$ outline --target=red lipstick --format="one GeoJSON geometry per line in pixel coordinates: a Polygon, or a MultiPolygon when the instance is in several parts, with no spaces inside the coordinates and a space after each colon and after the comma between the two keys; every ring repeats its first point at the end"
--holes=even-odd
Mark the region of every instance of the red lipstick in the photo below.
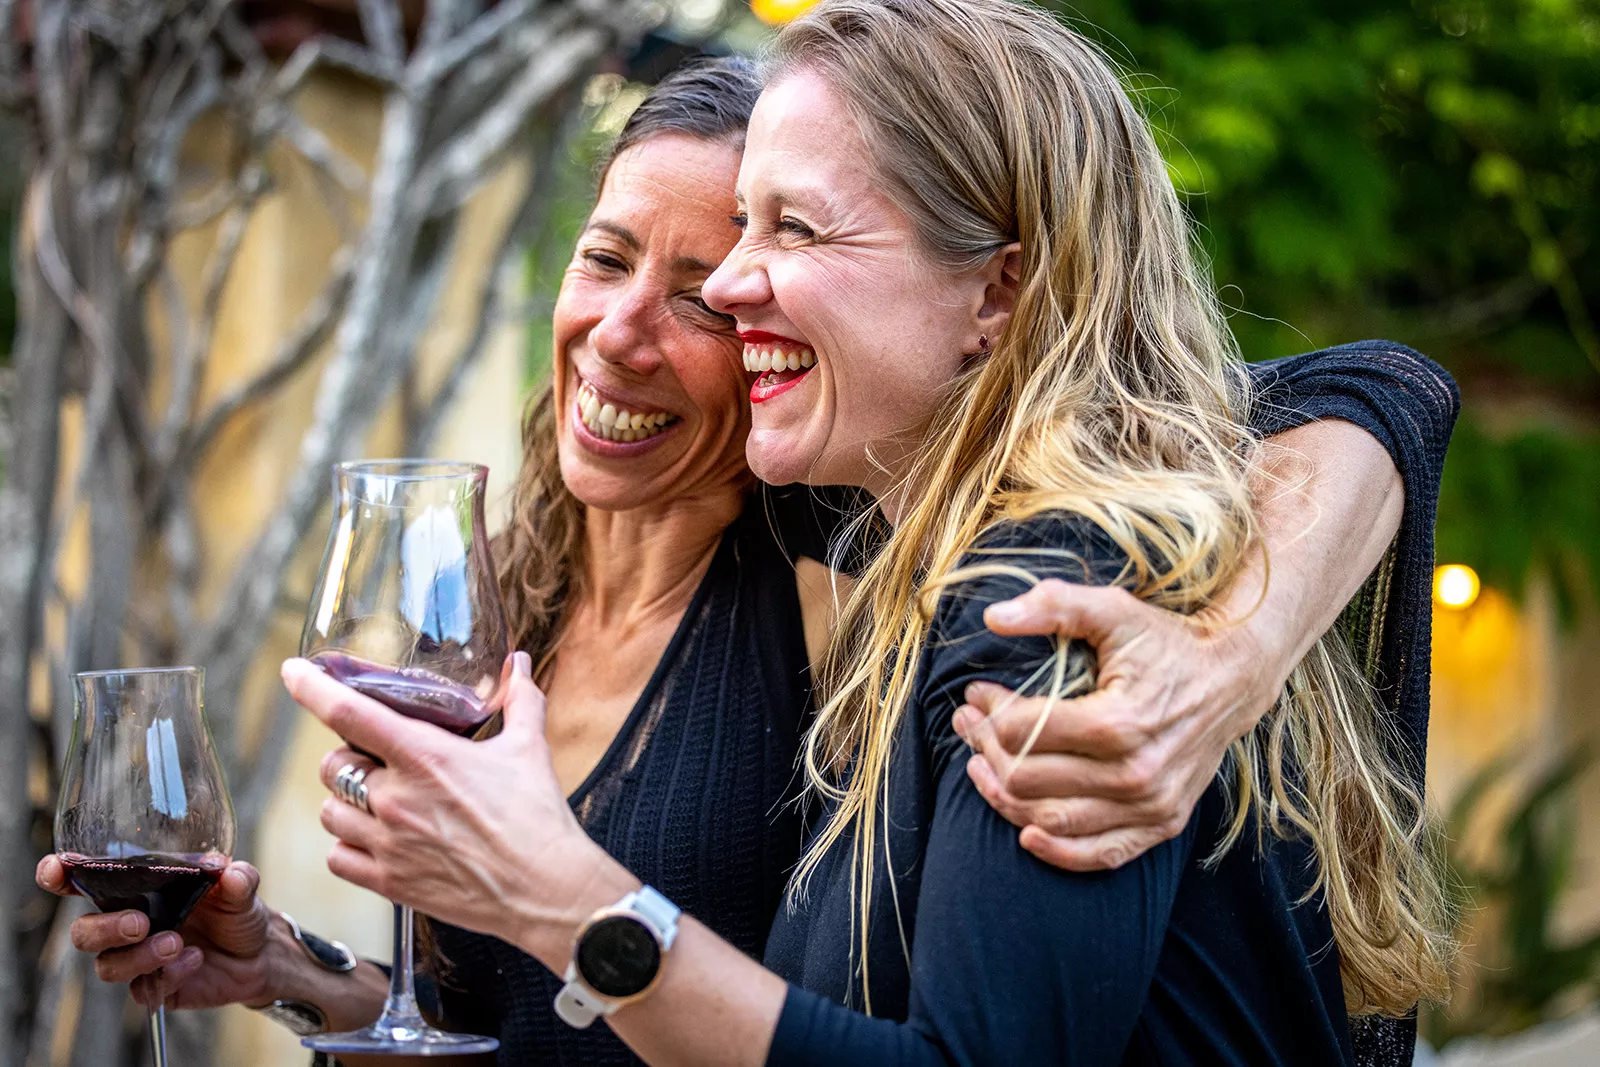
{"type": "Polygon", "coordinates": [[[806,342],[765,331],[753,330],[749,331],[739,331],[738,336],[744,344],[784,344],[803,347],[810,347],[806,342]]]}

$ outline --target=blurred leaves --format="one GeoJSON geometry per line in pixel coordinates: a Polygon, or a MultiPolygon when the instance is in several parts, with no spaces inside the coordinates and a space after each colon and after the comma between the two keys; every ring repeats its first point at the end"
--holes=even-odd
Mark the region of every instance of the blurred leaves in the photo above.
{"type": "Polygon", "coordinates": [[[1600,354],[1593,350],[1592,311],[1558,291],[1600,293],[1600,260],[1593,245],[1600,232],[1600,0],[1417,0],[1409,5],[1379,0],[1053,0],[1123,63],[1155,122],[1175,177],[1203,227],[1218,281],[1242,312],[1233,323],[1249,358],[1263,358],[1363,336],[1395,336],[1437,356],[1466,381],[1488,374],[1517,377],[1534,362],[1544,383],[1553,367],[1592,404],[1600,405],[1600,354]],[[1544,284],[1486,318],[1459,314],[1459,302],[1531,276],[1544,284]],[[1549,324],[1556,348],[1531,347],[1514,327],[1524,321],[1549,324]]]}
{"type": "Polygon", "coordinates": [[[1577,786],[1594,762],[1587,750],[1572,750],[1521,787],[1494,828],[1490,859],[1477,858],[1466,846],[1488,799],[1507,786],[1516,762],[1507,758],[1493,762],[1463,789],[1448,818],[1452,881],[1460,894],[1461,915],[1480,915],[1477,925],[1493,927],[1494,958],[1476,960],[1475,988],[1459,991],[1448,1011],[1432,1011],[1425,1017],[1424,1033],[1436,1049],[1459,1037],[1478,1034],[1498,1035],[1517,1032],[1600,995],[1600,931],[1574,938],[1560,938],[1555,931],[1558,908],[1573,879],[1577,786]]]}
{"type": "Polygon", "coordinates": [[[1467,411],[1447,467],[1439,518],[1439,559],[1472,564],[1489,582],[1517,592],[1533,568],[1552,575],[1568,617],[1591,581],[1600,586],[1600,435],[1539,428],[1540,416],[1559,407],[1568,425],[1600,424],[1600,346],[1595,327],[1600,268],[1600,0],[1051,0],[1121,63],[1155,123],[1170,169],[1198,222],[1245,356],[1266,358],[1362,337],[1393,337],[1440,359],[1461,382],[1467,411]],[[1470,414],[1508,401],[1527,401],[1512,426],[1491,435],[1470,414]]]}
{"type": "Polygon", "coordinates": [[[1560,612],[1569,621],[1585,599],[1586,587],[1600,603],[1600,439],[1585,435],[1568,435],[1545,429],[1528,429],[1496,440],[1469,416],[1458,424],[1447,462],[1439,506],[1437,553],[1439,560],[1470,562],[1485,582],[1518,595],[1524,590],[1528,575],[1536,570],[1551,579],[1560,612]]]}

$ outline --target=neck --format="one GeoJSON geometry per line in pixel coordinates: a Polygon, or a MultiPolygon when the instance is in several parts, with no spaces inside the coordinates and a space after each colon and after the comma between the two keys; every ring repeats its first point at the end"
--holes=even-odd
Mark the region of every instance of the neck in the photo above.
{"type": "Polygon", "coordinates": [[[664,613],[679,614],[692,598],[727,527],[736,519],[743,505],[743,494],[737,487],[721,487],[714,492],[677,498],[660,505],[619,512],[588,508],[586,512],[586,579],[580,611],[593,623],[622,633],[632,626],[660,618],[664,613]]]}

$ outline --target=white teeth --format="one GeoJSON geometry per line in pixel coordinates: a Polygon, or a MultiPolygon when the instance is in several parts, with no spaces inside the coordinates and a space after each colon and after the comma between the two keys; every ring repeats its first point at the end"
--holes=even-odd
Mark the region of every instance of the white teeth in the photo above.
{"type": "Polygon", "coordinates": [[[796,371],[813,367],[818,363],[814,351],[807,346],[787,351],[776,347],[763,347],[747,346],[741,359],[746,372],[757,373],[796,371]]]}
{"type": "Polygon", "coordinates": [[[615,405],[603,402],[590,384],[580,379],[577,391],[577,413],[583,422],[594,435],[606,440],[627,443],[642,441],[654,436],[675,421],[675,416],[665,412],[652,413],[619,411],[615,405]]]}

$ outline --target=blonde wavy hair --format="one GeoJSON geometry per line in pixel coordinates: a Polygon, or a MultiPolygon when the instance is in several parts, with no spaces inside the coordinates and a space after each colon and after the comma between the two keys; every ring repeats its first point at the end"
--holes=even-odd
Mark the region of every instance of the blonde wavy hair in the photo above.
{"type": "MultiPolygon", "coordinates": [[[[1021,243],[1021,271],[1014,312],[992,351],[971,361],[953,383],[903,484],[900,520],[847,596],[819,678],[820,712],[803,750],[808,780],[835,807],[795,872],[792,900],[830,847],[849,842],[857,919],[852,937],[864,984],[875,853],[884,838],[888,769],[938,599],[952,584],[1015,567],[960,565],[993,524],[1056,511],[1082,516],[1104,531],[1128,558],[1123,584],[1154,605],[1191,613],[1217,597],[1259,548],[1250,492],[1262,458],[1247,429],[1248,383],[1156,142],[1112,64],[1092,43],[1041,11],[1002,0],[827,0],[783,30],[775,44],[768,84],[800,69],[823,77],[854,112],[889,193],[912,220],[923,252],[946,270],[973,271],[1010,243],[1021,243]]],[[[1261,728],[1233,746],[1225,772],[1235,815],[1212,860],[1236,844],[1249,825],[1310,839],[1317,859],[1316,883],[1331,916],[1350,1013],[1406,1014],[1420,998],[1446,995],[1450,949],[1440,877],[1425,845],[1421,798],[1385,755],[1393,747],[1387,722],[1346,648],[1330,634],[1301,662],[1261,728]]],[[[1087,684],[1087,668],[1058,641],[1048,689],[1059,697],[1087,684]]]]}

